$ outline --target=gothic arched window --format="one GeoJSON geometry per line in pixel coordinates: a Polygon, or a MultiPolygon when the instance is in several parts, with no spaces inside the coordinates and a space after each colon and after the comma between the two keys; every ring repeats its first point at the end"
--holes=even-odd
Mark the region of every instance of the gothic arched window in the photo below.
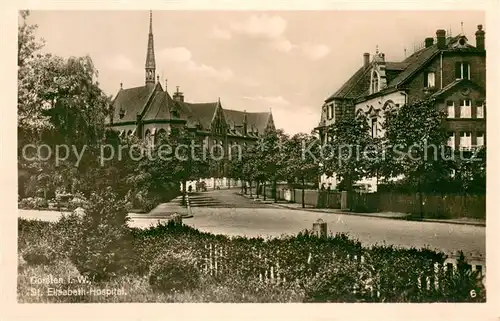
{"type": "Polygon", "coordinates": [[[379,91],[379,75],[377,71],[373,70],[371,77],[371,87],[370,92],[371,94],[375,93],[379,91]]]}

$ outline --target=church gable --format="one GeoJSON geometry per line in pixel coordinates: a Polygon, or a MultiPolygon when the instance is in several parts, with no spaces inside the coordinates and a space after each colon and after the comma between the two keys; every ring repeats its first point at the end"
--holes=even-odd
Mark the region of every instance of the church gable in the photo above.
{"type": "Polygon", "coordinates": [[[211,123],[211,131],[216,134],[220,135],[226,132],[227,130],[227,125],[224,113],[219,99],[218,101],[213,116],[211,123]]]}
{"type": "Polygon", "coordinates": [[[265,131],[267,132],[268,131],[275,131],[275,126],[273,118],[272,113],[270,113],[268,119],[265,131]]]}

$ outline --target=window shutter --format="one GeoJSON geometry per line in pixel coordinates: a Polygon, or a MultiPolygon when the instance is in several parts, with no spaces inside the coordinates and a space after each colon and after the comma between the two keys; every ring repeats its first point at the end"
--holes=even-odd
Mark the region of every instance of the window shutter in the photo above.
{"type": "Polygon", "coordinates": [[[455,65],[455,75],[456,79],[460,79],[461,77],[461,64],[460,62],[456,62],[455,65]]]}
{"type": "Polygon", "coordinates": [[[428,72],[424,72],[424,88],[428,87],[428,72]]]}

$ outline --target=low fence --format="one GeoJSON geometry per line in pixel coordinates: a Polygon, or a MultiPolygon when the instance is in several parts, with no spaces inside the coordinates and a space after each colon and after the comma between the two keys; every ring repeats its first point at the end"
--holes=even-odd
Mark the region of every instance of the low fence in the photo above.
{"type": "Polygon", "coordinates": [[[441,254],[430,251],[402,250],[381,247],[363,248],[337,237],[334,242],[326,233],[326,223],[322,222],[313,224],[313,233],[317,225],[325,225],[308,237],[297,238],[295,244],[291,243],[246,241],[242,239],[218,242],[214,240],[207,242],[197,249],[197,267],[211,276],[225,278],[229,274],[248,280],[255,279],[265,283],[284,284],[291,282],[302,284],[309,282],[316,277],[329,278],[324,269],[329,266],[327,273],[336,273],[341,278],[353,278],[349,284],[342,284],[356,299],[378,302],[391,302],[404,293],[403,297],[409,301],[427,302],[432,301],[453,300],[452,296],[463,290],[467,291],[461,300],[472,300],[476,294],[473,289],[478,286],[475,281],[485,283],[485,262],[482,257],[463,257],[455,253],[441,254]],[[479,277],[475,280],[471,273],[479,277]],[[342,272],[336,270],[340,265],[342,272]],[[408,265],[412,265],[412,269],[407,269],[408,265]]]}
{"type": "Polygon", "coordinates": [[[364,194],[353,194],[351,206],[353,211],[366,212],[396,212],[416,214],[420,215],[422,211],[423,217],[430,218],[466,218],[485,219],[486,215],[486,195],[429,195],[423,194],[421,199],[419,193],[411,194],[387,193],[366,193],[364,194]]]}
{"type": "MultiPolygon", "coordinates": [[[[321,193],[317,190],[304,189],[304,201],[305,205],[310,206],[322,208],[340,208],[340,199],[341,193],[332,191],[328,192],[326,191],[321,193]]],[[[302,203],[302,189],[289,189],[284,186],[278,186],[276,190],[276,195],[278,200],[282,201],[286,201],[294,203],[302,203]]],[[[271,200],[275,198],[272,187],[266,186],[265,191],[265,195],[267,199],[271,200]]],[[[256,188],[252,188],[252,194],[256,196],[256,188]]],[[[264,197],[264,190],[262,187],[260,197],[264,197]]]]}
{"type": "MultiPolygon", "coordinates": [[[[486,215],[486,195],[460,195],[454,194],[434,195],[422,194],[422,207],[420,204],[420,197],[418,193],[408,194],[385,192],[380,193],[353,193],[349,200],[351,210],[355,212],[396,212],[420,215],[422,210],[423,216],[427,218],[466,218],[485,219],[486,215]]],[[[305,205],[321,208],[341,209],[341,192],[310,190],[305,189],[304,192],[304,201],[305,205]]],[[[291,202],[298,203],[302,202],[302,189],[288,189],[284,186],[278,186],[276,193],[279,201],[285,200],[291,202]]],[[[265,190],[266,198],[273,199],[274,197],[272,188],[267,186],[265,190]]],[[[252,193],[256,196],[256,190],[254,187],[252,193]]]]}
{"type": "MultiPolygon", "coordinates": [[[[280,263],[275,259],[274,255],[271,255],[266,251],[255,249],[249,253],[248,262],[256,260],[255,266],[250,268],[254,276],[258,276],[261,281],[278,282],[287,282],[283,264],[280,268],[280,263]]],[[[211,275],[215,275],[227,272],[228,267],[227,260],[229,251],[227,247],[222,244],[212,243],[204,245],[197,263],[198,267],[202,270],[211,275]]],[[[458,268],[459,255],[455,253],[449,253],[443,263],[433,262],[432,269],[436,274],[440,271],[456,272],[458,268]]],[[[470,257],[465,260],[469,263],[467,268],[473,271],[477,271],[481,276],[486,276],[485,262],[482,257],[470,257]]],[[[352,262],[365,263],[367,256],[363,254],[345,254],[345,259],[352,262]]],[[[317,257],[310,252],[303,259],[304,265],[308,265],[312,268],[315,264],[317,257]]],[[[332,251],[331,256],[334,259],[342,254],[332,251]]],[[[419,285],[426,283],[421,277],[418,281],[419,285]]],[[[427,284],[433,275],[426,275],[427,284]]],[[[437,289],[439,286],[439,282],[435,279],[434,283],[437,289]]],[[[322,253],[322,255],[330,255],[327,253],[322,253]]]]}

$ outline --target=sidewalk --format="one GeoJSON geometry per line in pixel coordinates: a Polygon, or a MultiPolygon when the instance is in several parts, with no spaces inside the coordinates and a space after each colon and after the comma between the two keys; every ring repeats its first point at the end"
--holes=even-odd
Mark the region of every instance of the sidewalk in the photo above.
{"type": "Polygon", "coordinates": [[[135,213],[129,213],[129,217],[133,219],[141,218],[148,219],[168,219],[172,217],[176,214],[182,215],[182,218],[188,218],[192,217],[188,207],[182,206],[180,204],[180,197],[177,197],[169,202],[160,204],[155,208],[148,213],[141,213],[143,214],[135,213]]]}
{"type": "Polygon", "coordinates": [[[395,219],[416,221],[434,223],[440,223],[464,225],[482,226],[486,226],[486,222],[482,220],[470,218],[444,219],[418,219],[412,218],[411,214],[406,213],[388,212],[364,213],[344,211],[339,209],[321,208],[316,208],[310,205],[305,205],[305,208],[302,208],[302,204],[298,203],[291,203],[281,200],[274,204],[274,200],[268,198],[264,202],[262,196],[258,199],[257,199],[248,195],[237,194],[250,199],[254,199],[254,201],[268,204],[272,206],[294,210],[300,210],[305,211],[325,213],[345,215],[351,215],[380,218],[391,219],[395,219]]]}

